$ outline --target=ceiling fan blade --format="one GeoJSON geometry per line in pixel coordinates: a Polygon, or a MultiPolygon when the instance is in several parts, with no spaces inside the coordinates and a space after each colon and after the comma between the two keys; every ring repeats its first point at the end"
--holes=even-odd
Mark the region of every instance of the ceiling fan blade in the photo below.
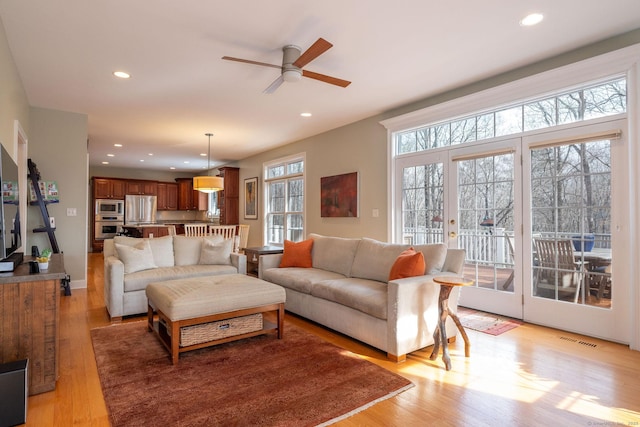
{"type": "Polygon", "coordinates": [[[303,67],[329,49],[334,45],[322,38],[320,38],[303,53],[300,56],[293,64],[295,66],[299,68],[303,67]]]}
{"type": "Polygon", "coordinates": [[[339,86],[344,88],[351,84],[351,82],[337,78],[313,72],[307,70],[303,70],[302,73],[303,76],[321,81],[327,83],[339,86]]]}
{"type": "Polygon", "coordinates": [[[278,69],[282,69],[282,65],[275,65],[261,62],[231,57],[227,56],[223,56],[222,58],[223,60],[227,60],[256,65],[269,67],[278,69]]]}
{"type": "Polygon", "coordinates": [[[281,74],[277,79],[268,86],[263,92],[263,93],[267,94],[271,94],[275,92],[282,84],[284,82],[284,78],[281,74]]]}

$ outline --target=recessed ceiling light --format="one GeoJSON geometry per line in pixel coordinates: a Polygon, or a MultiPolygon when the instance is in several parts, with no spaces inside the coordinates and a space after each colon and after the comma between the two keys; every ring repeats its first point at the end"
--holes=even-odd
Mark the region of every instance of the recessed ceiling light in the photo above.
{"type": "Polygon", "coordinates": [[[106,155],[109,157],[114,157],[115,155],[110,153],[106,155]]]}
{"type": "Polygon", "coordinates": [[[153,156],[153,153],[148,153],[148,156],[153,156]]]}
{"type": "Polygon", "coordinates": [[[200,153],[200,156],[206,157],[207,155],[207,153],[200,153]]]}
{"type": "Polygon", "coordinates": [[[168,168],[171,170],[175,170],[177,168],[173,167],[168,168]]]}
{"type": "Polygon", "coordinates": [[[114,77],[115,76],[122,79],[128,79],[131,77],[130,74],[127,73],[123,71],[117,71],[113,72],[114,77]]]}
{"type": "Polygon", "coordinates": [[[185,164],[189,164],[191,162],[187,161],[184,161],[185,164]]]}
{"type": "Polygon", "coordinates": [[[104,165],[108,165],[110,163],[107,161],[102,161],[101,163],[104,165]]]}
{"type": "Polygon", "coordinates": [[[142,162],[146,161],[143,159],[138,160],[141,162],[142,162]]]}
{"type": "Polygon", "coordinates": [[[312,114],[308,112],[304,112],[300,114],[303,117],[311,117],[312,115],[312,114]]]}
{"type": "Polygon", "coordinates": [[[113,145],[116,147],[122,147],[122,144],[117,143],[113,145]]]}
{"type": "Polygon", "coordinates": [[[541,22],[544,18],[544,16],[540,13],[531,13],[523,18],[520,22],[521,27],[522,26],[533,26],[541,22]]]}

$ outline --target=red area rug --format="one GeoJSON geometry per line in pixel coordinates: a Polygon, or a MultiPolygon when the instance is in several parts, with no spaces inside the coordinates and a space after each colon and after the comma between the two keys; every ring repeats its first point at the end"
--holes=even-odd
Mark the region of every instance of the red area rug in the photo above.
{"type": "Polygon", "coordinates": [[[466,328],[496,336],[520,326],[523,322],[519,320],[511,318],[475,310],[462,307],[458,307],[457,313],[462,325],[466,328]]]}
{"type": "Polygon", "coordinates": [[[172,365],[168,353],[154,334],[147,332],[145,321],[92,329],[91,334],[102,390],[113,426],[309,426],[330,424],[414,386],[410,381],[323,340],[289,323],[285,324],[283,340],[279,340],[272,334],[247,339],[181,354],[178,365],[172,365]]]}

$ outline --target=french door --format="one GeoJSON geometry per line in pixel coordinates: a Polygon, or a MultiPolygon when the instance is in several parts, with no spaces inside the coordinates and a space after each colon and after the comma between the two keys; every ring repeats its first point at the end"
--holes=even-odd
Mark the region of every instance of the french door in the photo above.
{"type": "Polygon", "coordinates": [[[449,157],[448,196],[450,217],[456,221],[455,228],[450,231],[452,245],[466,250],[464,276],[474,280],[474,285],[463,290],[463,306],[522,319],[522,267],[520,251],[515,250],[522,245],[522,214],[520,145],[520,139],[511,139],[502,141],[468,146],[449,150],[449,157]]]}
{"type": "Polygon", "coordinates": [[[526,149],[524,159],[524,204],[528,206],[529,214],[525,216],[524,239],[532,243],[523,247],[525,285],[524,290],[524,319],[535,323],[615,341],[629,342],[629,320],[630,276],[628,270],[630,259],[629,225],[628,168],[626,138],[618,131],[625,128],[625,121],[618,120],[523,137],[523,145],[526,149]]]}
{"type": "Polygon", "coordinates": [[[510,140],[408,156],[398,161],[396,182],[401,182],[402,190],[396,193],[396,206],[402,206],[401,221],[393,221],[401,225],[396,231],[396,239],[409,244],[420,244],[444,242],[451,248],[462,248],[466,249],[465,276],[474,280],[474,285],[464,289],[462,305],[522,319],[522,302],[521,255],[513,249],[521,243],[521,235],[513,231],[521,229],[521,199],[516,199],[516,188],[521,185],[520,161],[520,140],[510,140]]]}
{"type": "Polygon", "coordinates": [[[475,284],[462,290],[460,305],[556,328],[623,342],[629,341],[629,274],[625,266],[629,264],[629,230],[627,186],[622,180],[627,176],[625,138],[613,138],[614,129],[624,129],[622,120],[527,135],[523,137],[468,145],[405,156],[396,162],[395,182],[401,183],[401,191],[394,192],[398,218],[393,218],[395,240],[416,244],[444,242],[450,247],[464,248],[466,252],[464,275],[475,284]],[[569,239],[572,262],[562,265],[559,247],[569,239]],[[557,252],[551,255],[551,263],[544,259],[543,241],[557,252]],[[593,235],[597,236],[595,248],[586,249],[593,235]]]}

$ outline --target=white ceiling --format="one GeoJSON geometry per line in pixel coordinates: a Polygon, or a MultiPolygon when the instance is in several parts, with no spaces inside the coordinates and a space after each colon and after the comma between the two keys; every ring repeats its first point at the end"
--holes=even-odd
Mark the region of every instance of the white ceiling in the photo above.
{"type": "Polygon", "coordinates": [[[333,129],[411,102],[637,28],[640,22],[640,0],[489,0],[484,2],[469,0],[329,0],[314,2],[302,0],[180,0],[0,0],[0,13],[12,53],[31,106],[88,114],[90,163],[95,166],[106,160],[113,166],[167,170],[173,165],[177,171],[195,171],[206,166],[207,132],[212,132],[211,165],[232,161],[333,129]],[[305,50],[321,36],[335,45],[304,68],[354,82],[346,89],[304,78],[300,82],[283,84],[273,95],[261,93],[280,73],[276,69],[220,60],[225,55],[281,65],[283,45],[294,44],[305,50]],[[545,20],[534,28],[519,27],[519,20],[532,11],[545,13],[545,20]],[[125,81],[111,76],[114,70],[127,70],[133,77],[125,81]],[[311,118],[300,118],[301,112],[312,112],[311,118]]]}

